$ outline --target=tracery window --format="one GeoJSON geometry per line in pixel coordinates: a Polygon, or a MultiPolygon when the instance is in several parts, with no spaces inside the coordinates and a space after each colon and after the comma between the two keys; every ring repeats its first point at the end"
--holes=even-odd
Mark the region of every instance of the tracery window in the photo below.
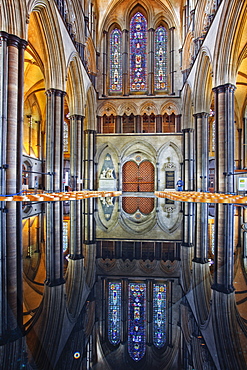
{"type": "Polygon", "coordinates": [[[165,27],[161,26],[156,29],[155,34],[155,90],[166,90],[167,88],[167,32],[165,27]]]}
{"type": "Polygon", "coordinates": [[[144,356],[146,348],[146,284],[140,283],[129,283],[129,296],[128,319],[128,351],[131,358],[135,361],[139,361],[144,356]]]}
{"type": "Polygon", "coordinates": [[[122,32],[118,29],[116,28],[111,32],[110,37],[110,91],[113,92],[121,92],[122,90],[122,32]]]}
{"type": "Polygon", "coordinates": [[[158,348],[160,348],[164,346],[166,342],[166,285],[164,284],[154,284],[153,287],[153,341],[154,345],[158,348]]]}
{"type": "Polygon", "coordinates": [[[111,344],[115,345],[119,343],[120,342],[121,328],[121,282],[115,282],[117,283],[109,282],[108,287],[108,338],[111,344]]]}
{"type": "Polygon", "coordinates": [[[69,130],[68,123],[64,121],[64,127],[63,142],[63,150],[64,152],[68,152],[69,150],[69,130]]]}
{"type": "Polygon", "coordinates": [[[130,24],[130,91],[134,92],[143,91],[147,89],[146,77],[147,73],[146,61],[147,33],[147,22],[145,17],[138,11],[132,18],[130,24]]]}

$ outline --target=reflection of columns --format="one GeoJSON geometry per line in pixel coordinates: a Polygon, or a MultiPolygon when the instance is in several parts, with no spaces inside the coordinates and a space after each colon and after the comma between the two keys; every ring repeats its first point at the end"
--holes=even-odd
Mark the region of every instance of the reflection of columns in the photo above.
{"type": "Polygon", "coordinates": [[[87,244],[94,244],[95,242],[95,230],[94,215],[95,199],[93,198],[88,198],[84,200],[84,243],[87,244]]]}
{"type": "Polygon", "coordinates": [[[216,234],[215,247],[216,245],[215,256],[215,262],[214,283],[212,287],[214,289],[220,291],[224,293],[230,293],[234,291],[233,283],[234,263],[234,205],[230,204],[218,204],[216,208],[216,220],[215,224],[216,230],[215,229],[216,234]]]}
{"type": "Polygon", "coordinates": [[[84,133],[84,187],[85,189],[94,190],[94,158],[95,154],[96,136],[96,131],[92,130],[85,130],[84,133]]]}
{"type": "Polygon", "coordinates": [[[194,129],[190,128],[188,128],[183,130],[183,134],[184,146],[183,144],[184,150],[184,184],[185,190],[194,190],[194,129]]]}
{"type": "Polygon", "coordinates": [[[215,96],[215,113],[216,135],[216,190],[220,192],[233,192],[234,190],[234,117],[234,95],[235,87],[230,84],[224,84],[213,89],[215,96]]]}
{"type": "Polygon", "coordinates": [[[82,201],[71,201],[70,208],[70,256],[69,258],[74,260],[83,258],[82,253],[82,246],[83,240],[82,236],[84,231],[82,227],[82,201]]]}
{"type": "Polygon", "coordinates": [[[82,134],[83,130],[83,116],[78,115],[74,115],[70,117],[70,166],[71,184],[72,190],[80,190],[81,184],[77,180],[82,180],[82,167],[83,145],[83,138],[82,134]]]}
{"type": "Polygon", "coordinates": [[[185,246],[189,246],[193,244],[194,243],[195,229],[195,204],[193,203],[189,203],[185,202],[184,204],[183,217],[183,245],[185,246]]]}
{"type": "Polygon", "coordinates": [[[50,286],[54,286],[59,285],[64,283],[63,272],[63,237],[62,232],[63,210],[63,202],[48,202],[46,206],[46,284],[50,286]]]}
{"type": "Polygon", "coordinates": [[[208,262],[208,208],[208,204],[202,203],[197,203],[196,206],[196,227],[195,248],[194,258],[193,261],[196,262],[200,263],[204,263],[208,262]]]}
{"type": "Polygon", "coordinates": [[[50,89],[46,91],[47,97],[47,109],[46,128],[47,132],[46,139],[46,171],[51,175],[46,177],[46,190],[55,191],[61,191],[63,186],[63,151],[63,136],[64,114],[64,98],[65,92],[58,90],[54,89],[50,89]]]}
{"type": "Polygon", "coordinates": [[[123,82],[122,80],[123,86],[123,95],[129,95],[129,85],[128,70],[129,66],[128,53],[128,29],[127,31],[126,29],[122,31],[123,38],[122,36],[123,42],[123,52],[122,56],[123,74],[123,82]]]}
{"type": "Polygon", "coordinates": [[[108,32],[104,31],[103,32],[103,73],[102,71],[103,77],[103,95],[104,97],[107,96],[107,64],[108,46],[108,32]]]}
{"type": "Polygon", "coordinates": [[[196,133],[195,131],[196,139],[195,137],[196,149],[196,185],[195,187],[197,191],[207,191],[208,187],[208,113],[198,113],[194,115],[195,119],[195,127],[196,133]]]}
{"type": "Polygon", "coordinates": [[[153,28],[150,28],[148,31],[149,44],[148,61],[148,85],[148,95],[154,95],[154,58],[155,60],[154,53],[154,48],[155,50],[154,41],[154,32],[155,32],[153,28]]]}

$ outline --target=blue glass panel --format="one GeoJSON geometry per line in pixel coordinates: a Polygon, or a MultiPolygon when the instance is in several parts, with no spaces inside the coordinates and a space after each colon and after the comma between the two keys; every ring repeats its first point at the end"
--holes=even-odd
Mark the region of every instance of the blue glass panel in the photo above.
{"type": "Polygon", "coordinates": [[[130,283],[129,286],[129,296],[128,319],[128,351],[131,357],[134,361],[138,361],[142,359],[145,353],[146,347],[146,284],[130,283]]]}
{"type": "Polygon", "coordinates": [[[116,345],[120,342],[121,328],[121,283],[115,283],[109,282],[108,289],[108,338],[110,342],[114,345],[116,345]]]}
{"type": "Polygon", "coordinates": [[[110,37],[110,91],[113,92],[121,92],[122,90],[122,33],[119,29],[115,29],[111,32],[110,37]]]}
{"type": "Polygon", "coordinates": [[[158,348],[160,348],[164,346],[166,341],[166,285],[164,284],[154,284],[153,287],[153,341],[154,345],[158,348]]]}
{"type": "Polygon", "coordinates": [[[132,17],[130,24],[130,91],[142,91],[146,90],[146,56],[147,34],[147,22],[145,18],[142,14],[138,12],[132,17]]]}
{"type": "Polygon", "coordinates": [[[155,90],[166,90],[167,88],[167,32],[165,28],[166,27],[160,27],[156,29],[155,34],[155,90]]]}

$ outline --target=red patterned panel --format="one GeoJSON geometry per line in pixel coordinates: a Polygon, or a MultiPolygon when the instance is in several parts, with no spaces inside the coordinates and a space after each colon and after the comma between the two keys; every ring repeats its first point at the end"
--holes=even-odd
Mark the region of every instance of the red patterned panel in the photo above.
{"type": "Polygon", "coordinates": [[[138,174],[138,166],[135,162],[131,161],[124,163],[122,170],[122,179],[123,191],[128,192],[137,192],[138,190],[138,178],[137,180],[138,174]]]}
{"type": "Polygon", "coordinates": [[[139,191],[142,192],[153,192],[154,190],[154,167],[151,162],[147,161],[145,161],[141,163],[139,167],[139,182],[140,180],[139,187],[139,191]]]}
{"type": "Polygon", "coordinates": [[[154,208],[154,198],[138,198],[139,200],[139,209],[142,214],[147,214],[151,213],[154,208]]]}
{"type": "Polygon", "coordinates": [[[138,207],[138,198],[130,197],[123,197],[122,200],[122,207],[125,212],[129,214],[133,214],[137,211],[138,207]]]}

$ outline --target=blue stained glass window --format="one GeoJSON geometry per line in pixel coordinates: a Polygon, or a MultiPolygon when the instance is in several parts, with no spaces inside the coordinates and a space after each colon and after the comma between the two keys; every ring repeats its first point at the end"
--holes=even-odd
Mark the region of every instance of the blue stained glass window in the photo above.
{"type": "Polygon", "coordinates": [[[166,90],[167,88],[167,32],[165,27],[160,26],[156,29],[155,34],[155,90],[166,90]]]}
{"type": "Polygon", "coordinates": [[[164,346],[166,341],[166,285],[164,284],[154,284],[153,287],[153,341],[154,345],[158,348],[160,348],[164,346]]]}
{"type": "Polygon", "coordinates": [[[121,328],[121,283],[119,282],[117,283],[109,282],[108,289],[108,338],[111,344],[116,345],[120,342],[121,328]]]}
{"type": "Polygon", "coordinates": [[[145,353],[146,347],[146,284],[130,283],[129,286],[129,292],[128,323],[128,351],[131,357],[134,361],[138,361],[142,359],[145,353]]]}
{"type": "Polygon", "coordinates": [[[146,57],[147,35],[147,22],[144,16],[138,11],[132,18],[130,24],[130,91],[142,91],[146,90],[147,85],[146,84],[146,57]]]}
{"type": "Polygon", "coordinates": [[[122,90],[122,33],[119,29],[116,28],[111,32],[110,37],[110,91],[113,92],[121,92],[122,90]]]}

